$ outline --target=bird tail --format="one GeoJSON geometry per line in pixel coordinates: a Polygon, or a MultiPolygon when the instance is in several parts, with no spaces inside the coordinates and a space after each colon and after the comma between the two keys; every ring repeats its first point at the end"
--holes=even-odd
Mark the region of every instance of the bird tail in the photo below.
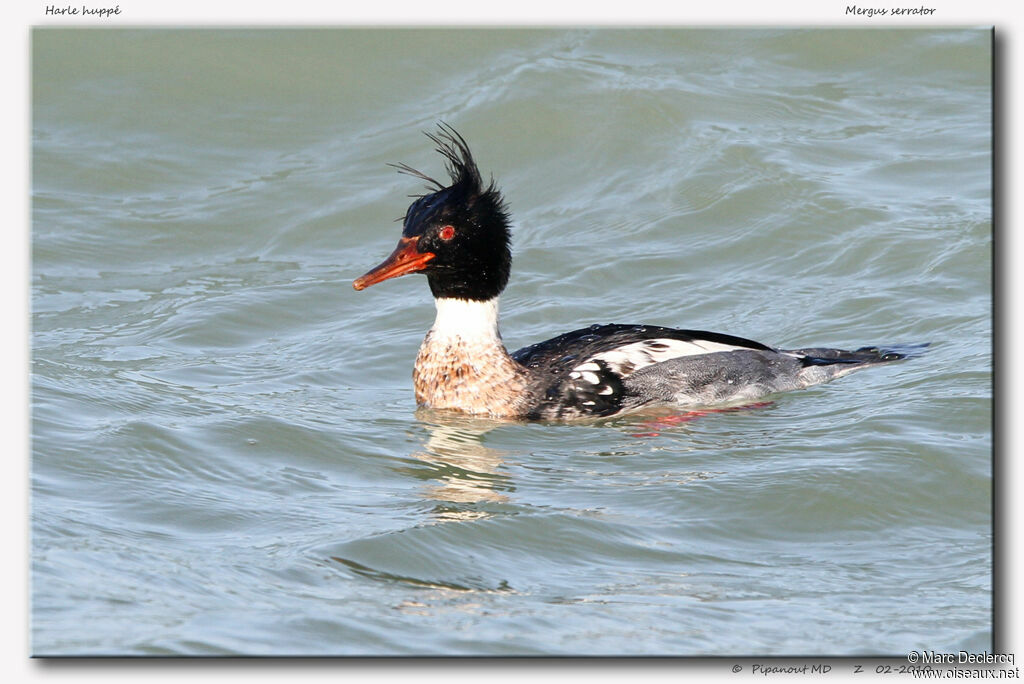
{"type": "Polygon", "coordinates": [[[813,384],[837,378],[862,368],[915,358],[923,354],[929,343],[920,344],[899,344],[882,347],[876,346],[862,347],[852,351],[828,348],[809,348],[787,351],[798,356],[805,370],[800,374],[813,384]]]}
{"type": "Polygon", "coordinates": [[[874,346],[861,347],[853,351],[827,348],[810,348],[795,350],[789,352],[803,355],[804,366],[817,365],[850,364],[877,364],[909,359],[922,355],[930,343],[921,344],[905,344],[882,347],[874,346]]]}

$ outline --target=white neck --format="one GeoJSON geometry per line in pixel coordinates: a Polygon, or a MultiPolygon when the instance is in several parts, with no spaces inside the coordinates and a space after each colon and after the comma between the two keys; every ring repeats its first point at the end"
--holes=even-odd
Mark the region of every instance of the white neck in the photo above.
{"type": "Polygon", "coordinates": [[[500,334],[498,330],[498,297],[485,301],[477,301],[449,298],[435,298],[437,314],[431,333],[432,339],[461,338],[466,341],[500,341],[500,334]]]}

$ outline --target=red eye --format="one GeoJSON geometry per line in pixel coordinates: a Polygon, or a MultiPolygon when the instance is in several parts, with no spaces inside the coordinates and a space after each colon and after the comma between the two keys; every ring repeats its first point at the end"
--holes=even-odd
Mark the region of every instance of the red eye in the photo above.
{"type": "Polygon", "coordinates": [[[453,226],[449,225],[445,225],[439,232],[439,237],[443,240],[448,241],[452,239],[455,234],[455,230],[453,226]]]}

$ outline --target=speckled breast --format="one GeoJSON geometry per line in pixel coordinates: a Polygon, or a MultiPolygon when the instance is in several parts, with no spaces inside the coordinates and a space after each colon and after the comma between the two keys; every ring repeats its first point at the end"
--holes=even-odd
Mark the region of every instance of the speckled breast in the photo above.
{"type": "Polygon", "coordinates": [[[474,414],[502,417],[512,417],[525,414],[528,401],[526,395],[527,370],[510,358],[503,347],[473,345],[458,338],[435,342],[429,333],[421,347],[413,371],[413,377],[416,400],[419,405],[439,409],[452,409],[474,414]]]}

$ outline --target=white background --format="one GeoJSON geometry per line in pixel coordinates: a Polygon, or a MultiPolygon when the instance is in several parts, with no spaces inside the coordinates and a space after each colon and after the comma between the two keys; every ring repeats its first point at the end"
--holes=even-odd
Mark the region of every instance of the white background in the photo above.
{"type": "MultiPolygon", "coordinates": [[[[30,30],[34,26],[149,26],[411,25],[434,24],[452,25],[817,26],[994,26],[996,31],[996,109],[995,150],[997,263],[1003,265],[996,278],[998,356],[997,453],[998,606],[1003,650],[1016,655],[1019,668],[1024,657],[1021,634],[1020,504],[1014,499],[1021,488],[1019,395],[1022,380],[1018,355],[1021,282],[1016,198],[1020,198],[1019,166],[1021,147],[1015,124],[1022,119],[1019,103],[1021,85],[1020,14],[1009,1],[925,0],[724,0],[693,2],[685,0],[577,1],[538,0],[466,1],[442,0],[362,0],[358,3],[297,0],[270,2],[231,0],[87,0],[88,7],[120,7],[119,17],[46,16],[46,5],[81,7],[83,0],[19,0],[0,9],[2,65],[8,95],[2,106],[5,143],[0,150],[4,215],[0,269],[2,364],[2,463],[3,599],[0,605],[0,669],[5,681],[226,681],[387,681],[393,678],[451,682],[469,681],[514,682],[536,678],[575,682],[634,680],[680,682],[693,677],[738,681],[763,678],[750,672],[754,661],[548,660],[536,661],[440,660],[29,660],[29,400],[30,154],[31,98],[30,30]],[[873,17],[846,15],[847,6],[866,7],[928,7],[937,10],[929,16],[873,17]],[[743,671],[731,673],[737,663],[743,671]]],[[[913,679],[909,674],[874,675],[876,663],[865,660],[862,674],[852,674],[855,661],[837,660],[830,674],[816,677],[830,681],[913,679]]],[[[807,679],[813,675],[774,675],[763,680],[807,679]]],[[[762,660],[765,665],[805,664],[762,660]]]]}

